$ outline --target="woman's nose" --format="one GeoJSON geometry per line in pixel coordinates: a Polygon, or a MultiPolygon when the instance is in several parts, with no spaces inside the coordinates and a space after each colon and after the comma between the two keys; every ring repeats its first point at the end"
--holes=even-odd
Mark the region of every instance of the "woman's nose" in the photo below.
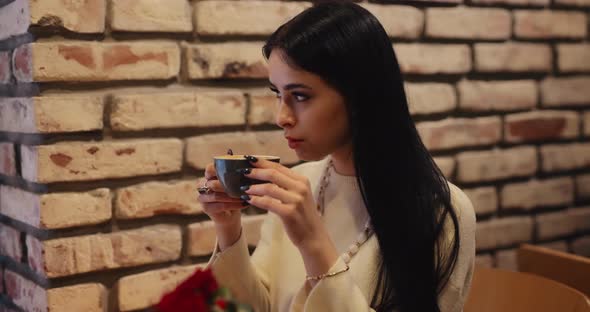
{"type": "Polygon", "coordinates": [[[294,126],[295,124],[295,117],[291,108],[291,107],[281,99],[279,99],[280,103],[278,105],[278,109],[276,114],[276,118],[275,122],[279,127],[284,128],[289,128],[294,126]]]}

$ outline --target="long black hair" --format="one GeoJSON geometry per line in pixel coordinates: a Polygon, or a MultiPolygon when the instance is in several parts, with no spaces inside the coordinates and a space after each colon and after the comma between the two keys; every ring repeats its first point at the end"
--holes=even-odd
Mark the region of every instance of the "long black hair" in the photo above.
{"type": "Polygon", "coordinates": [[[421,140],[409,112],[401,71],[390,40],[379,21],[367,10],[356,4],[344,1],[319,3],[299,14],[277,29],[268,39],[262,50],[267,60],[274,49],[282,50],[290,64],[319,76],[344,96],[352,134],[353,156],[357,179],[380,249],[380,257],[377,264],[376,288],[370,305],[378,311],[439,311],[438,296],[446,284],[457,261],[459,249],[459,233],[457,216],[451,205],[449,185],[421,140]],[[451,234],[442,229],[448,221],[452,221],[451,234]],[[450,234],[453,238],[450,247],[446,235],[450,234]]]}

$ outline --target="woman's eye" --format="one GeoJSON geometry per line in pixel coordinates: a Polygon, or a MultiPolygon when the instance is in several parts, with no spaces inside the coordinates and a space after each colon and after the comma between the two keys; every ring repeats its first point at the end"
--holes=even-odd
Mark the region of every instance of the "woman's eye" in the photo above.
{"type": "MultiPolygon", "coordinates": [[[[291,92],[289,96],[297,102],[303,102],[309,99],[309,96],[305,94],[297,92],[291,92]]],[[[276,89],[271,88],[270,91],[274,93],[276,98],[279,99],[283,98],[282,97],[281,93],[276,89]]]]}
{"type": "Polygon", "coordinates": [[[293,93],[293,97],[299,102],[303,102],[307,100],[308,99],[310,98],[308,96],[303,94],[293,93]]]}

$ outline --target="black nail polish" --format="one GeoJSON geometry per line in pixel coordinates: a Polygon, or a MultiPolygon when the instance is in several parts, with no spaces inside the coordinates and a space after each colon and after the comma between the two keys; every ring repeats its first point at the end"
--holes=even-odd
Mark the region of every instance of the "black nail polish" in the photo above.
{"type": "Polygon", "coordinates": [[[240,189],[240,190],[245,191],[247,191],[250,187],[250,185],[243,185],[245,186],[241,186],[240,189]]]}
{"type": "Polygon", "coordinates": [[[238,172],[242,174],[250,174],[251,172],[251,168],[241,168],[243,169],[238,169],[238,172]]]}
{"type": "Polygon", "coordinates": [[[244,201],[240,204],[242,204],[242,206],[246,206],[250,205],[248,202],[244,201]]]}
{"type": "Polygon", "coordinates": [[[251,199],[249,195],[241,195],[240,198],[245,201],[247,201],[251,199]]]}
{"type": "Polygon", "coordinates": [[[243,156],[249,161],[253,163],[257,162],[258,160],[259,159],[254,156],[248,155],[243,156]]]}

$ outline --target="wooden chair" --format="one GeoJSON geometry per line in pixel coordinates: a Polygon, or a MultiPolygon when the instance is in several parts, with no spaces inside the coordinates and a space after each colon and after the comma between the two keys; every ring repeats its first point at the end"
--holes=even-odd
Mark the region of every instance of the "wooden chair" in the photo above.
{"type": "Polygon", "coordinates": [[[584,294],[570,287],[549,279],[528,273],[518,272],[480,267],[476,267],[473,278],[472,285],[467,301],[464,307],[464,312],[521,312],[525,311],[544,312],[590,312],[590,302],[584,294]]]}
{"type": "Polygon", "coordinates": [[[590,297],[590,258],[585,257],[528,244],[522,244],[517,251],[517,261],[519,271],[532,273],[538,275],[557,281],[576,289],[590,297]]]}

